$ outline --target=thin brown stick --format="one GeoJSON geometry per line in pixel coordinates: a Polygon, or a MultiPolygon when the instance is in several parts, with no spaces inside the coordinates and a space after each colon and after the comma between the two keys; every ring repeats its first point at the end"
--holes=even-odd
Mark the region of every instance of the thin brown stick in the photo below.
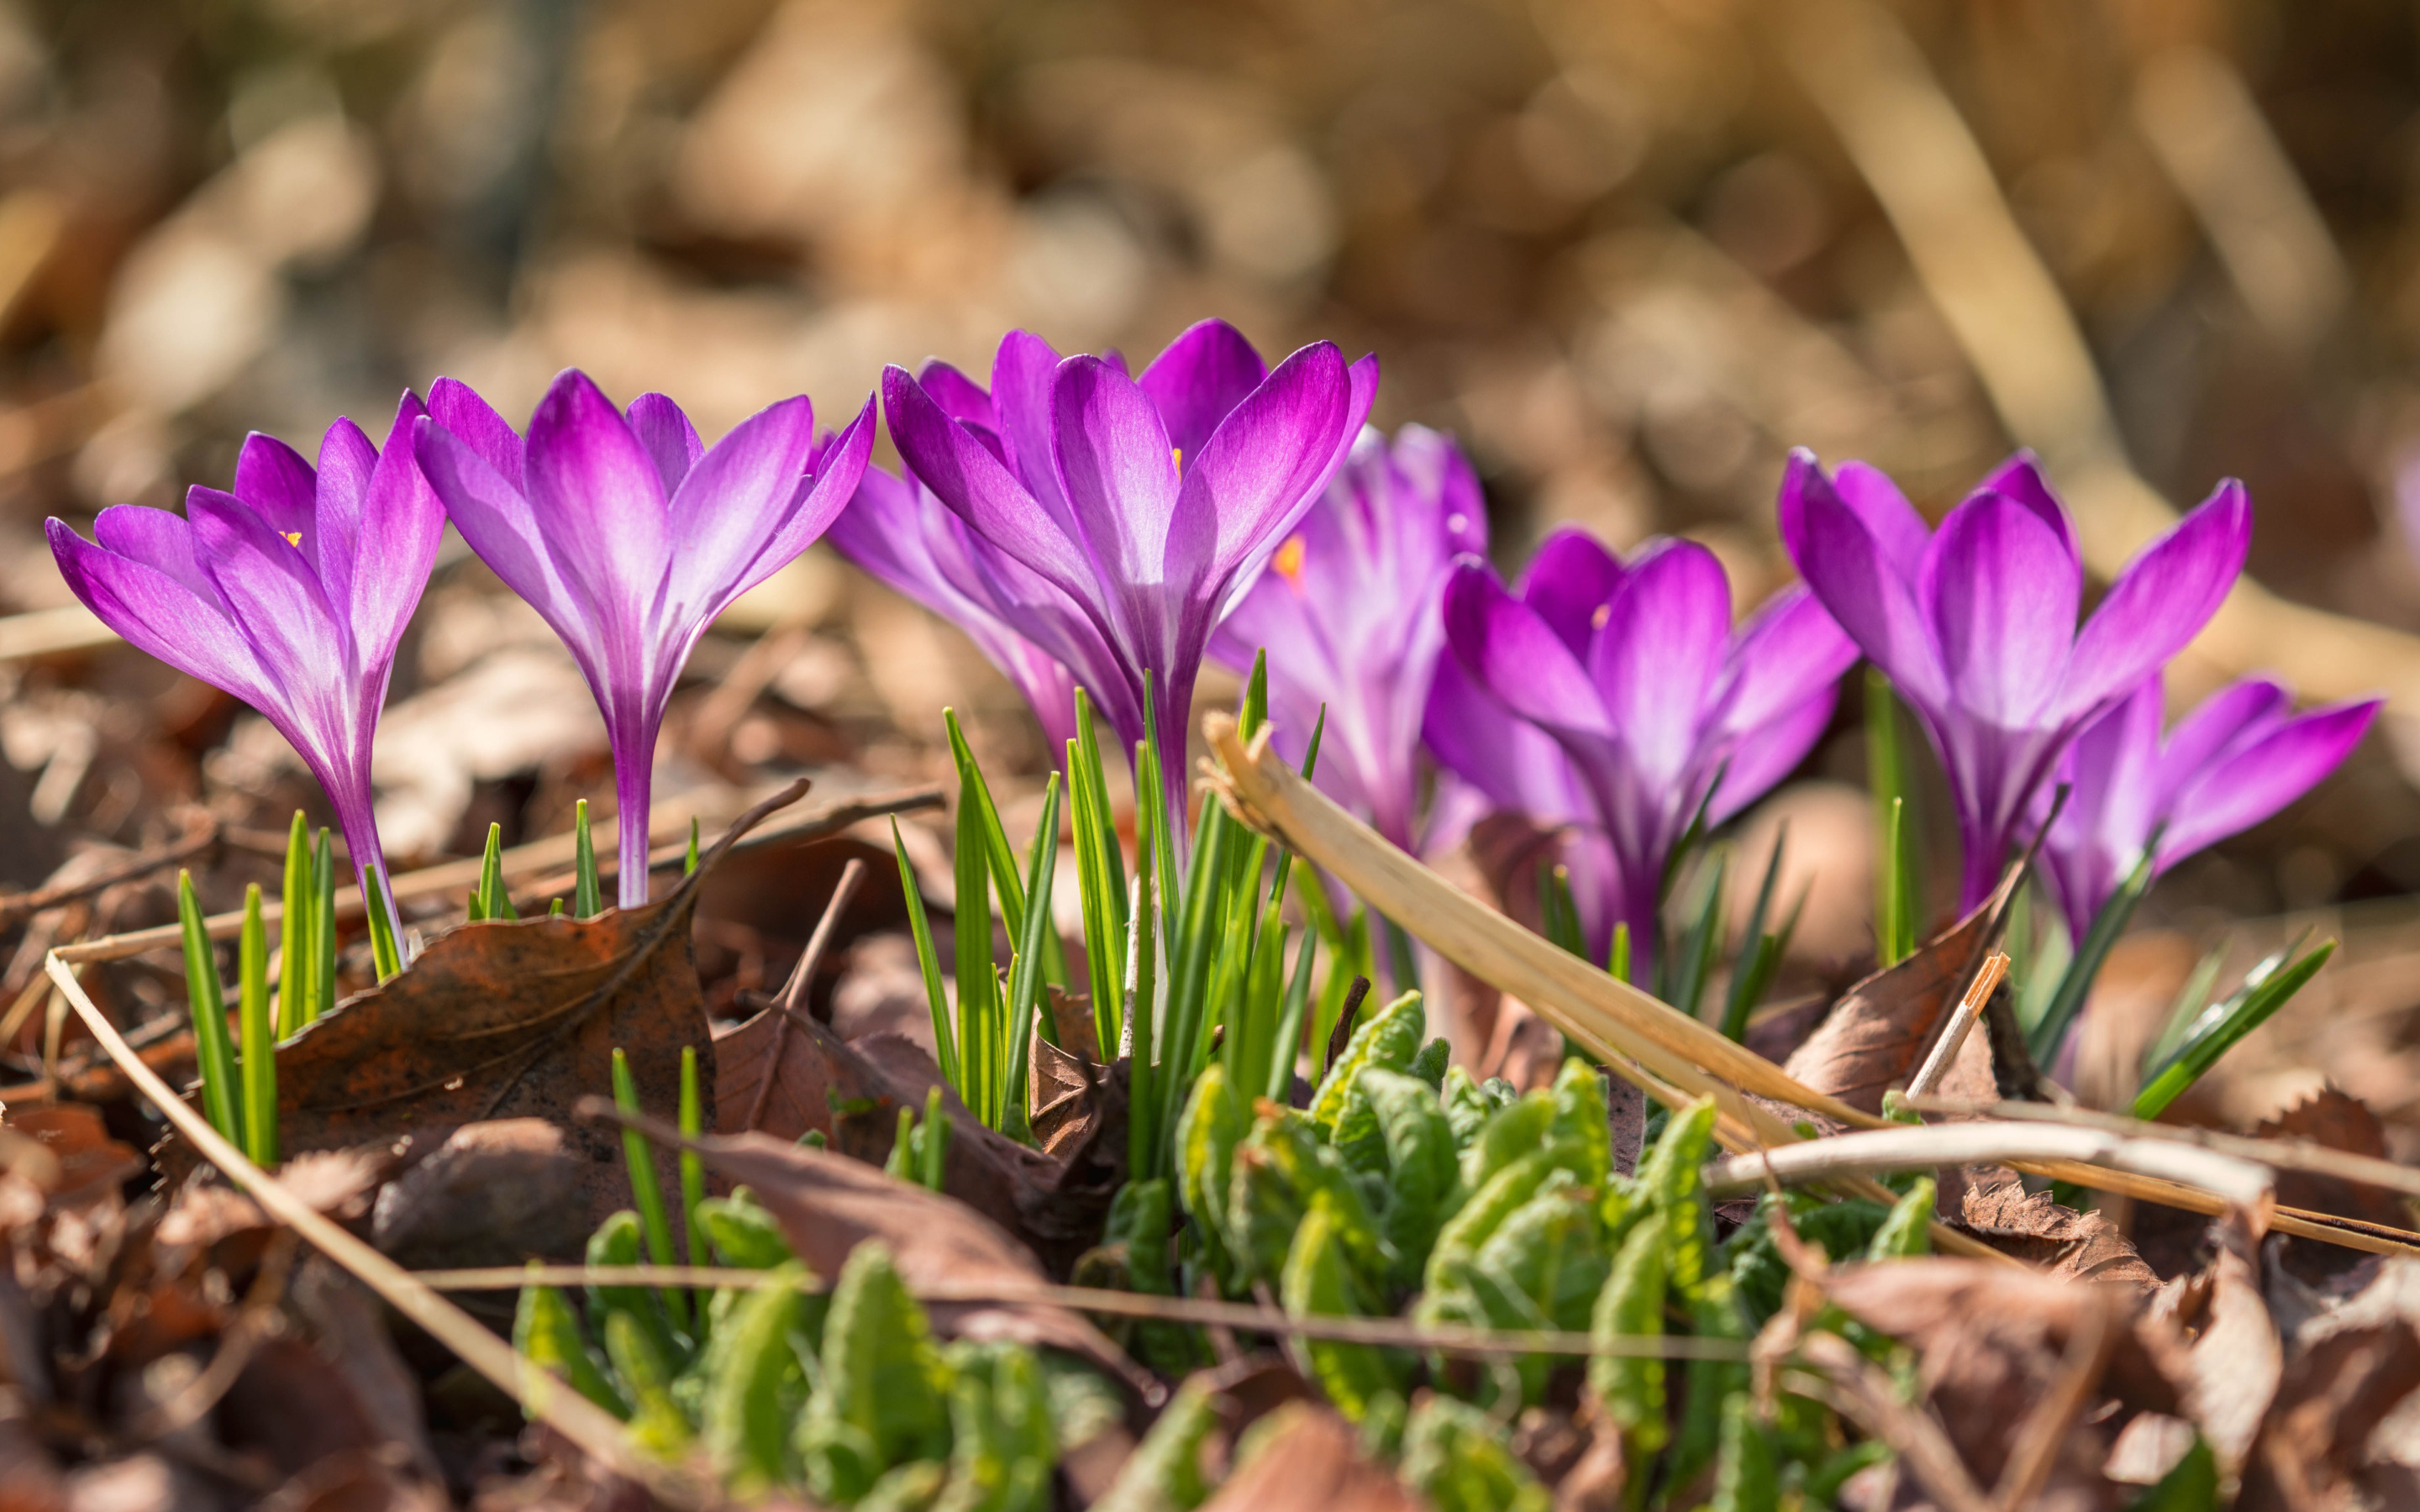
{"type": "Polygon", "coordinates": [[[312,1208],[230,1143],[142,1060],[91,1001],[58,951],[46,956],[45,969],[96,1040],[130,1080],[194,1146],[194,1149],[256,1202],[269,1216],[289,1227],[458,1355],[468,1365],[599,1463],[677,1505],[702,1508],[716,1504],[711,1489],[684,1471],[654,1460],[629,1447],[620,1423],[560,1381],[520,1358],[510,1345],[372,1247],[312,1208]]]}
{"type": "Polygon", "coordinates": [[[861,857],[849,858],[792,974],[774,1004],[776,1014],[772,1043],[741,1131],[750,1133],[759,1128],[777,1078],[793,1014],[802,1011],[802,1003],[810,982],[836,933],[838,922],[851,903],[865,875],[865,865],[861,857]]]}
{"type": "Polygon", "coordinates": [[[1726,1195],[1758,1189],[1768,1176],[1786,1182],[2018,1161],[2056,1159],[2133,1171],[2201,1188],[2238,1205],[2254,1206],[2269,1198],[2274,1180],[2266,1167],[2231,1157],[2161,1141],[2133,1140],[2100,1131],[2039,1123],[1964,1122],[1855,1132],[1727,1158],[1708,1165],[1705,1175],[1711,1192],[1726,1195]]]}
{"type": "Polygon", "coordinates": [[[1994,952],[1982,963],[1906,1090],[1911,1098],[1930,1093],[1950,1068],[1990,997],[2006,977],[2010,962],[2006,952],[1994,952]]]}
{"type": "MultiPolygon", "coordinates": [[[[867,818],[939,807],[943,800],[939,785],[926,786],[842,801],[806,811],[751,834],[740,849],[783,841],[801,842],[843,830],[867,818]]],[[[180,927],[173,924],[62,946],[55,953],[71,963],[116,960],[181,945],[180,927]]],[[[464,891],[478,882],[483,863],[476,857],[443,863],[394,878],[390,888],[399,900],[464,891]]],[[[566,834],[531,841],[504,852],[499,864],[506,878],[548,877],[569,865],[575,853],[575,838],[566,834]]],[[[232,938],[240,931],[243,916],[240,912],[212,916],[204,922],[213,939],[232,938]]],[[[657,844],[650,865],[679,861],[687,853],[686,827],[675,838],[657,844]]],[[[347,887],[335,894],[335,913],[340,919],[358,918],[363,911],[359,888],[347,887]]],[[[264,903],[263,923],[275,924],[283,915],[281,903],[264,903]]]]}
{"type": "Polygon", "coordinates": [[[163,846],[139,853],[107,872],[77,882],[43,887],[28,892],[0,897],[0,928],[23,918],[82,900],[189,859],[209,848],[218,837],[216,820],[205,811],[195,810],[197,821],[188,824],[185,835],[163,846]]]}
{"type": "Polygon", "coordinates": [[[2100,1381],[2117,1341],[2106,1314],[2099,1306],[2082,1308],[2078,1325],[2070,1337],[2059,1377],[2021,1425],[1994,1492],[1999,1512],[2020,1512],[2034,1503],[2055,1467],[2059,1453],[2092,1387],[2100,1381]]]}
{"type": "MultiPolygon", "coordinates": [[[[1417,1325],[1404,1319],[1287,1314],[1272,1306],[1039,1283],[1024,1286],[998,1282],[963,1286],[931,1286],[912,1288],[912,1295],[924,1302],[997,1302],[1059,1305],[1088,1313],[1478,1356],[1529,1354],[1600,1355],[1745,1361],[1748,1346],[1739,1341],[1683,1335],[1628,1335],[1600,1340],[1590,1334],[1538,1330],[1494,1330],[1458,1325],[1417,1325]]],[[[435,1290],[507,1290],[533,1284],[561,1287],[616,1286],[743,1289],[791,1287],[809,1291],[823,1290],[823,1283],[766,1271],[682,1266],[532,1266],[420,1271],[414,1278],[435,1290]]]]}
{"type": "Polygon", "coordinates": [[[1972,1103],[1940,1098],[1911,1099],[1911,1105],[1922,1111],[2096,1129],[2127,1137],[2193,1146],[2282,1169],[2298,1169],[2420,1197],[2420,1170],[2386,1160],[2332,1149],[2303,1138],[2256,1138],[2189,1126],[2152,1122],[2088,1109],[2011,1101],[1972,1103]]]}

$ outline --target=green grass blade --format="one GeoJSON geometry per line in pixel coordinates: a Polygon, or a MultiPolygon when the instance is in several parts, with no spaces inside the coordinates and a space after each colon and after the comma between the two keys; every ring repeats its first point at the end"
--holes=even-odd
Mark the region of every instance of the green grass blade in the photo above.
{"type": "Polygon", "coordinates": [[[1019,938],[1011,969],[1009,997],[1013,1019],[1007,1045],[1006,1126],[1019,1138],[1030,1138],[1029,1079],[1031,1042],[1037,1031],[1053,1045],[1058,1041],[1043,999],[1047,985],[1042,967],[1046,949],[1045,937],[1053,928],[1049,910],[1058,840],[1058,816],[1061,788],[1058,775],[1053,773],[1047,787],[1026,886],[1029,906],[1025,915],[1026,931],[1019,938]]]}
{"type": "MultiPolygon", "coordinates": [[[[693,874],[697,869],[701,856],[701,827],[699,819],[692,815],[684,859],[683,873],[685,877],[693,874]]],[[[508,914],[504,917],[513,917],[508,914]]]]}
{"type": "Polygon", "coordinates": [[[903,893],[932,1020],[939,1067],[947,1083],[972,1107],[974,1095],[965,1083],[941,971],[922,892],[905,852],[904,842],[895,815],[891,821],[903,893]]]}
{"type": "Polygon", "coordinates": [[[1152,842],[1147,854],[1157,873],[1154,883],[1164,919],[1176,918],[1184,903],[1177,858],[1180,852],[1180,825],[1186,822],[1186,814],[1171,811],[1167,783],[1162,779],[1162,733],[1156,709],[1156,679],[1147,669],[1144,675],[1144,704],[1145,736],[1143,748],[1138,753],[1135,786],[1139,810],[1149,810],[1152,842]]]}
{"type": "Polygon", "coordinates": [[[391,980],[401,971],[399,945],[396,933],[396,916],[382,868],[374,865],[365,869],[365,875],[371,893],[365,910],[371,933],[375,971],[380,983],[391,980]]]}
{"type": "MultiPolygon", "coordinates": [[[[1155,867],[1139,862],[1133,884],[1134,896],[1127,946],[1125,990],[1125,1041],[1130,1059],[1129,1134],[1129,1178],[1139,1181],[1162,1173],[1156,1127],[1160,1080],[1154,1060],[1158,975],[1156,966],[1158,909],[1154,895],[1155,867]]],[[[1147,856],[1154,842],[1150,828],[1153,805],[1139,804],[1139,845],[1147,856]]]]}
{"type": "Polygon", "coordinates": [[[923,1134],[919,1153],[922,1161],[921,1181],[927,1189],[937,1193],[944,1190],[946,1176],[946,1157],[952,1132],[951,1121],[946,1115],[941,1088],[929,1088],[926,1098],[923,1124],[923,1134]]]}
{"type": "Polygon", "coordinates": [[[313,889],[315,900],[312,961],[313,970],[312,995],[305,1011],[306,1024],[334,1009],[335,1002],[336,917],[334,901],[336,874],[330,830],[324,826],[318,830],[313,856],[313,889]]]}
{"type": "Polygon", "coordinates": [[[1729,857],[1727,850],[1715,851],[1690,921],[1672,955],[1668,975],[1671,990],[1667,1000],[1686,1015],[1697,1017],[1723,936],[1724,886],[1729,857]]]}
{"type": "Polygon", "coordinates": [[[2132,1110],[2135,1119],[2154,1119],[2208,1072],[2226,1053],[2265,1021],[2304,986],[2335,952],[2336,942],[2329,939],[2281,970],[2275,965],[2287,952],[2262,963],[2230,999],[2203,1015],[2203,1019],[2137,1096],[2132,1110]]]}
{"type": "Polygon", "coordinates": [[[1913,952],[1919,930],[1918,914],[1924,890],[1908,748],[1899,700],[1885,673],[1869,666],[1866,686],[1866,721],[1869,777],[1882,835],[1881,865],[1877,869],[1875,931],[1881,965],[1891,966],[1913,952]]]}
{"type": "Polygon", "coordinates": [[[980,811],[962,784],[956,822],[954,871],[956,892],[954,944],[959,1052],[969,1085],[975,1094],[970,1108],[988,1127],[1001,1128],[1004,1101],[990,904],[993,871],[986,858],[980,811]]]}
{"type": "Polygon", "coordinates": [[[575,851],[575,883],[572,911],[576,918],[590,918],[602,911],[601,885],[591,826],[588,801],[583,798],[576,801],[574,823],[575,851]]]}
{"type": "Polygon", "coordinates": [[[1722,1026],[1723,1032],[1734,1041],[1743,1040],[1750,1014],[1768,985],[1779,957],[1778,937],[1767,933],[1766,927],[1786,849],[1787,821],[1777,826],[1775,842],[1743,933],[1741,949],[1735,963],[1722,1026]]]}
{"type": "Polygon", "coordinates": [[[2140,1064],[2146,1081],[2164,1068],[2208,1005],[2227,949],[2224,940],[2206,952],[2177,995],[2160,1034],[2145,1051],[2140,1064]]]}
{"type": "Polygon", "coordinates": [[[256,883],[247,887],[239,949],[239,1026],[240,1038],[240,1075],[246,1155],[264,1169],[272,1170],[280,1164],[274,1026],[271,1014],[267,979],[267,950],[261,888],[256,883]]]}
{"type": "Polygon", "coordinates": [[[1290,1100],[1297,1057],[1300,1052],[1305,1020],[1309,1010],[1317,938],[1316,932],[1307,932],[1301,939],[1292,978],[1289,982],[1269,1060],[1264,1088],[1267,1097],[1284,1106],[1290,1100]]]}
{"type": "Polygon", "coordinates": [[[2156,837],[2131,872],[2100,910],[2063,974],[2057,991],[2039,1019],[2027,1031],[2028,1045],[2038,1064],[2051,1065],[2083,1006],[2095,977],[2154,879],[2153,863],[2156,837]]]}
{"type": "Polygon", "coordinates": [[[1114,847],[1116,839],[1094,806],[1089,784],[1078,775],[1083,756],[1078,741],[1072,739],[1065,743],[1069,799],[1083,920],[1083,942],[1095,1041],[1104,1062],[1113,1059],[1123,1023],[1118,984],[1121,980],[1118,939],[1109,890],[1112,887],[1102,852],[1114,847]]]}
{"type": "Polygon", "coordinates": [[[997,887],[1002,918],[1012,940],[1023,937],[1025,900],[1016,858],[986,782],[965,738],[954,710],[943,709],[944,723],[959,778],[961,810],[972,806],[979,820],[977,833],[997,887]]]}
{"type": "Polygon", "coordinates": [[[502,872],[501,825],[491,821],[483,852],[480,878],[473,896],[470,917],[473,920],[512,919],[519,917],[511,903],[502,872]]]}
{"type": "MultiPolygon", "coordinates": [[[[622,1138],[627,1171],[635,1207],[640,1214],[651,1262],[659,1265],[677,1264],[669,1214],[648,1140],[635,1129],[624,1128],[622,1138]]],[[[626,1054],[618,1045],[612,1056],[612,1092],[616,1106],[627,1114],[643,1113],[626,1054]]],[[[659,1288],[665,1305],[680,1328],[688,1328],[685,1294],[677,1288],[659,1288]]]]}
{"type": "MultiPolygon", "coordinates": [[[[694,1149],[685,1148],[678,1154],[678,1172],[682,1202],[683,1229],[688,1263],[693,1266],[708,1266],[717,1263],[708,1245],[701,1214],[706,1193],[704,1162],[694,1149]]],[[[678,1115],[678,1126],[685,1139],[693,1141],[704,1134],[701,1079],[696,1047],[684,1045],[681,1056],[678,1115]]],[[[694,1314],[703,1332],[713,1292],[700,1288],[693,1299],[694,1314]]]]}
{"type": "Polygon", "coordinates": [[[309,1018],[314,979],[315,941],[310,839],[305,814],[297,809],[290,825],[283,876],[277,1007],[277,1028],[280,1039],[297,1032],[309,1018]]]}
{"type": "Polygon", "coordinates": [[[215,958],[189,872],[179,871],[178,902],[191,1021],[194,1036],[204,1113],[214,1129],[238,1145],[243,1143],[238,1076],[215,958]]]}
{"type": "Polygon", "coordinates": [[[1627,921],[1617,920],[1613,929],[1607,965],[1608,974],[1624,982],[1631,980],[1632,943],[1627,921]]]}

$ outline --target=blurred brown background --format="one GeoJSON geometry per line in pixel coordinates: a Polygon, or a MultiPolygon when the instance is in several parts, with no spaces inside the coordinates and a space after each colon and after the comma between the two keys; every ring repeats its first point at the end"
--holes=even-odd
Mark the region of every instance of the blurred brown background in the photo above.
{"type": "MultiPolygon", "coordinates": [[[[884,363],[940,354],[980,372],[1004,327],[1143,356],[1193,319],[1223,314],[1272,353],[1322,335],[1383,359],[1379,419],[1454,429],[1483,471],[1508,565],[1552,522],[1576,520],[1620,543],[1685,530],[1726,556],[1745,601],[1783,579],[1770,506],[1785,447],[1876,461],[1936,512],[2019,440],[2043,450],[2105,570],[2151,527],[2230,472],[2251,484],[2259,515],[2254,573],[2286,600],[2396,630],[2420,629],[2420,580],[2392,507],[2394,472],[2420,434],[2420,12],[2379,0],[1737,4],[1710,0],[699,0],[657,4],[542,0],[0,0],[0,611],[65,605],[39,522],[225,481],[247,428],[303,446],[340,411],[381,433],[398,391],[450,372],[520,416],[558,367],[581,364],[619,396],[664,389],[714,434],[774,396],[805,390],[834,418],[861,404],[884,363]]],[[[971,709],[983,746],[1030,772],[1043,756],[1013,698],[960,640],[815,551],[708,641],[666,745],[699,784],[773,765],[924,776],[941,702],[971,709]]],[[[391,849],[424,857],[551,827],[604,770],[594,712],[544,628],[458,558],[440,571],[381,738],[391,849]]],[[[25,814],[3,872],[38,880],[74,835],[137,844],[185,797],[271,818],[309,795],[258,721],[123,651],[0,662],[0,743],[25,814]]],[[[2150,981],[2240,920],[2320,907],[2345,932],[2381,1112],[2405,1104],[2406,894],[2420,887],[2420,810],[2382,734],[2321,795],[2181,872],[2154,896],[2150,981]]],[[[2276,659],[2319,691],[2420,687],[2409,641],[2304,619],[2256,622],[2184,682],[2276,659]]],[[[1858,779],[1854,699],[1820,773],[1858,779]]],[[[2247,952],[2285,926],[2238,928],[2247,952]]],[[[1854,930],[1862,894],[1833,888],[1854,930]]]]}

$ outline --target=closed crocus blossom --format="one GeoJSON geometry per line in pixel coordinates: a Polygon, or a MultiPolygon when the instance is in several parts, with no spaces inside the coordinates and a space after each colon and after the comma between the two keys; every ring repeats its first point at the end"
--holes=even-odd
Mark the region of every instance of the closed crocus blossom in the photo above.
{"type": "MultiPolygon", "coordinates": [[[[979,535],[1078,605],[1113,658],[1125,697],[1101,699],[1106,709],[1142,710],[1146,673],[1163,723],[1162,779],[1181,796],[1185,720],[1208,639],[1342,462],[1369,410],[1377,378],[1374,358],[1349,364],[1331,343],[1303,347],[1271,370],[1233,327],[1209,320],[1188,330],[1139,376],[1129,377],[1119,362],[1085,354],[1063,358],[1039,337],[1016,331],[1004,339],[994,361],[987,424],[955,383],[928,384],[893,366],[884,374],[884,404],[892,437],[912,473],[979,535]]],[[[1140,729],[1119,726],[1130,748],[1140,729]]]]}
{"type": "Polygon", "coordinates": [[[255,433],[240,449],[232,493],[197,486],[189,491],[186,515],[120,504],[101,513],[90,543],[55,517],[45,521],[48,538],[67,583],[85,605],[132,644],[252,705],[292,745],[329,796],[358,874],[384,865],[372,803],[372,745],[399,639],[424,590],[445,520],[442,508],[414,462],[410,434],[424,412],[418,398],[404,394],[383,453],[349,420],[340,419],[324,434],[316,469],[284,442],[255,433]]]}
{"type": "MultiPolygon", "coordinates": [[[[1043,726],[1055,760],[1077,732],[1073,694],[1079,683],[1114,733],[1128,743],[1140,738],[1144,724],[1114,653],[1092,618],[1070,595],[975,532],[910,474],[901,477],[868,467],[853,500],[831,525],[827,537],[837,551],[889,586],[955,624],[1025,696],[1043,726]]],[[[931,363],[916,379],[924,392],[980,436],[997,437],[999,429],[988,393],[946,363],[931,363]]]]}
{"type": "MultiPolygon", "coordinates": [[[[2154,673],[2083,731],[2060,763],[2055,779],[2070,791],[2044,838],[2040,856],[2076,939],[2082,940],[2094,918],[2150,848],[2154,876],[2185,857],[2273,815],[2332,773],[2362,740],[2382,702],[2372,698],[2293,714],[2289,689],[2268,677],[2248,678],[2217,691],[2163,735],[2163,678],[2154,673]]],[[[2047,795],[2036,807],[2049,810],[2047,795]]]]}
{"type": "Polygon", "coordinates": [[[1727,575],[1711,552],[1690,541],[1656,540],[1626,563],[1583,533],[1566,531],[1548,538],[1515,596],[1481,563],[1466,558],[1449,580],[1444,602],[1445,633],[1462,670],[1509,712],[1555,739],[1609,843],[1615,871],[1613,918],[1627,925],[1641,967],[1652,957],[1661,878],[1674,848],[1701,810],[1709,825],[1719,824],[1760,796],[1803,759],[1831,717],[1838,675],[1855,660],[1855,648],[1806,590],[1793,584],[1734,629],[1727,575]]]}
{"type": "Polygon", "coordinates": [[[857,488],[873,440],[872,402],[829,444],[817,447],[811,403],[802,395],[780,402],[746,420],[709,449],[673,401],[651,393],[620,412],[586,376],[573,369],[557,378],[533,414],[526,440],[463,383],[441,378],[415,433],[419,461],[458,531],[477,554],[555,628],[589,683],[606,724],[617,778],[620,903],[630,906],[646,901],[652,753],[665,709],[686,658],[709,625],[734,600],[792,560],[821,533],[857,488]]]}
{"type": "Polygon", "coordinates": [[[2130,562],[2079,629],[2084,566],[2070,520],[2027,454],[2010,458],[1932,529],[1880,471],[1853,461],[1828,478],[1808,452],[1792,453],[1781,491],[1780,526],[1789,552],[1816,595],[1918,715],[1945,764],[1964,846],[1961,907],[1972,908],[1989,895],[2024,828],[2035,795],[2076,734],[2183,648],[2213,613],[2240,573],[2248,545],[2252,512],[2243,487],[2232,480],[2130,562]]]}
{"type": "Polygon", "coordinates": [[[1454,558],[1486,551],[1485,504],[1474,472],[1450,438],[1417,425],[1404,427],[1390,442],[1374,431],[1364,433],[1348,464],[1271,558],[1270,565],[1214,637],[1212,654],[1236,670],[1249,670],[1257,652],[1266,651],[1271,717],[1280,751],[1298,764],[1324,706],[1326,715],[1315,780],[1405,851],[1416,849],[1420,731],[1444,640],[1440,598],[1454,558]]]}

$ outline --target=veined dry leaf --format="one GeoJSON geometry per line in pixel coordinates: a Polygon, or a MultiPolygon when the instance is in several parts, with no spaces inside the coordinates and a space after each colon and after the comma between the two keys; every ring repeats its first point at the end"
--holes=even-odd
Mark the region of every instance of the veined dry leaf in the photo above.
{"type": "Polygon", "coordinates": [[[2147,1291],[2158,1286],[2160,1280],[2114,1225],[2098,1211],[2081,1213],[2055,1203],[2048,1193],[2027,1193],[2014,1172],[1980,1169],[1969,1173],[1961,1214],[1963,1227],[2001,1250],[2046,1269],[2051,1275],[2065,1280],[2110,1282],[2147,1291]]]}
{"type": "Polygon", "coordinates": [[[1268,1435],[1252,1458],[1236,1470],[1202,1508],[1202,1512],[1421,1512],[1422,1504],[1386,1469],[1362,1456],[1353,1428],[1330,1408],[1296,1402],[1282,1409],[1262,1431],[1268,1435]]]}
{"type": "MultiPolygon", "coordinates": [[[[857,1244],[872,1239],[889,1246],[900,1275],[913,1292],[999,1286],[1015,1294],[1049,1280],[1032,1251],[964,1201],[887,1176],[877,1167],[849,1154],[811,1149],[757,1134],[736,1137],[704,1136],[694,1146],[709,1169],[736,1183],[745,1183],[774,1216],[798,1257],[819,1277],[835,1277],[857,1244]]],[[[1156,1390],[1149,1376],[1079,1314],[1054,1304],[1012,1300],[931,1301],[924,1304],[938,1333],[953,1337],[1010,1340],[1056,1348],[1093,1361],[1146,1395],[1156,1390]]],[[[643,1118],[635,1122],[669,1148],[678,1136],[661,1120],[643,1118]]],[[[612,1119],[610,1105],[592,1098],[590,1107],[612,1119]]]]}
{"type": "MultiPolygon", "coordinates": [[[[2361,1099],[2329,1086],[2255,1128],[2255,1136],[2304,1139],[2329,1149],[2382,1159],[2391,1158],[2382,1123],[2361,1099]]],[[[2401,1228],[2411,1227],[2414,1216],[2405,1198],[2385,1190],[2312,1172],[2280,1169],[2277,1180],[2277,1200],[2280,1205],[2336,1214],[2368,1223],[2401,1228]]],[[[2288,1238],[2282,1247],[2282,1267],[2307,1284],[2321,1285],[2361,1264],[2364,1257],[2337,1246],[2288,1238]]]]}
{"type": "Polygon", "coordinates": [[[2328,1512],[2363,1504],[2354,1482],[2373,1432],[2420,1384],[2420,1338],[2409,1321],[2397,1316],[2379,1324],[2334,1332],[2303,1351],[2286,1369],[2244,1469],[2237,1512],[2328,1512]]]}
{"type": "MultiPolygon", "coordinates": [[[[1884,1092],[1905,1084],[1922,1062],[1946,1016],[2000,937],[2015,886],[2024,873],[2021,867],[1979,907],[1904,960],[1853,985],[1786,1062],[1784,1072],[1806,1085],[1869,1113],[1880,1113],[1884,1092]]],[[[1986,1036],[1970,1034],[1952,1076],[1971,1091],[1978,1073],[1964,1062],[1986,1054],[1986,1036]]],[[[1979,1073],[1986,1083],[1992,1078],[1988,1066],[1979,1073]]]]}
{"type": "Polygon", "coordinates": [[[2284,1347],[2261,1293],[2253,1245],[2246,1236],[2220,1227],[2223,1240],[2211,1269],[2211,1283],[2207,1316],[2191,1350],[2192,1388],[2188,1395],[2189,1415],[2199,1425],[2225,1472],[2232,1473],[2242,1470],[2279,1386],[2284,1347]]]}

